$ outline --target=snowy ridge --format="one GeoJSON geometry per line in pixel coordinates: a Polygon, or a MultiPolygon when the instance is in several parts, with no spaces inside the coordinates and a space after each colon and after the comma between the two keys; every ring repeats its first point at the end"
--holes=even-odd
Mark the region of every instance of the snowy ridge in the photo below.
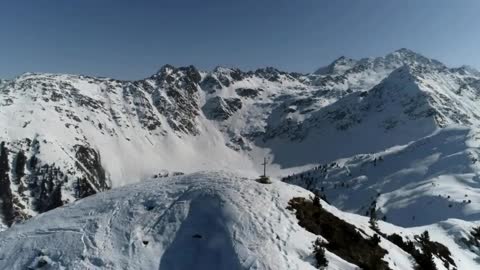
{"type": "MultiPolygon", "coordinates": [[[[302,189],[276,181],[271,185],[262,185],[252,180],[229,173],[200,173],[184,176],[147,181],[98,194],[38,216],[23,224],[19,224],[0,234],[0,267],[11,269],[35,268],[41,265],[48,265],[49,269],[262,269],[316,269],[311,254],[311,243],[316,237],[298,225],[294,213],[286,209],[289,200],[296,196],[308,198],[312,194],[302,189]],[[20,251],[23,256],[16,256],[20,251]]],[[[457,220],[449,220],[432,226],[407,229],[380,222],[380,229],[388,234],[397,233],[410,238],[426,229],[430,231],[432,239],[448,243],[458,269],[471,269],[476,266],[474,253],[464,250],[464,246],[458,242],[461,237],[467,234],[474,224],[457,220]]],[[[382,238],[380,245],[389,252],[384,259],[391,269],[414,269],[410,256],[388,240],[382,238]]],[[[375,234],[369,227],[368,218],[342,212],[322,202],[326,210],[348,222],[354,224],[368,236],[375,234]]],[[[355,266],[327,251],[326,255],[329,262],[329,269],[354,270],[355,266]]],[[[437,257],[438,269],[444,269],[441,262],[437,257]]]]}
{"type": "Polygon", "coordinates": [[[193,268],[204,269],[305,269],[313,268],[299,257],[308,255],[308,244],[313,237],[300,228],[285,208],[289,197],[293,194],[306,194],[299,188],[285,189],[281,183],[269,187],[229,173],[200,174],[149,181],[99,194],[36,217],[24,224],[15,226],[0,235],[0,268],[19,269],[30,266],[34,268],[40,259],[46,260],[53,269],[67,268],[72,269],[187,269],[193,268]],[[24,250],[21,257],[14,256],[20,249],[24,250]],[[44,254],[38,257],[38,252],[43,250],[44,254]]]}

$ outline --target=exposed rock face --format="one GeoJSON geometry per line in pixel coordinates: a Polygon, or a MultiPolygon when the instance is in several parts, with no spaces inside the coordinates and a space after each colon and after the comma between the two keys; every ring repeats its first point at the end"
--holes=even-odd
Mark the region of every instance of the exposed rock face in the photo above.
{"type": "Polygon", "coordinates": [[[192,66],[177,69],[170,66],[165,66],[156,74],[152,78],[156,87],[153,91],[152,96],[153,103],[159,113],[167,118],[168,123],[172,129],[179,131],[196,135],[198,131],[196,123],[196,117],[198,114],[198,84],[201,79],[199,72],[192,66]]]}
{"type": "Polygon", "coordinates": [[[342,56],[329,65],[325,67],[323,67],[314,72],[314,74],[321,75],[327,75],[336,74],[340,75],[344,73],[348,70],[352,68],[356,65],[358,61],[353,59],[348,58],[344,56],[342,56]]]}
{"type": "Polygon", "coordinates": [[[74,172],[74,168],[62,168],[54,164],[50,164],[37,157],[40,153],[40,143],[36,140],[26,140],[22,143],[8,144],[12,147],[26,147],[17,151],[13,151],[7,147],[6,143],[2,142],[0,148],[0,187],[1,211],[4,223],[9,226],[16,222],[20,222],[30,217],[32,213],[41,213],[55,208],[79,198],[85,197],[110,188],[111,184],[106,177],[98,155],[94,150],[81,146],[76,147],[78,153],[76,158],[80,174],[74,172]]]}
{"type": "Polygon", "coordinates": [[[206,104],[204,105],[203,110],[207,118],[222,121],[227,119],[231,116],[237,111],[242,108],[242,104],[240,98],[222,98],[218,96],[208,100],[206,104]]]}
{"type": "Polygon", "coordinates": [[[3,222],[9,226],[14,222],[17,216],[13,204],[13,197],[10,185],[10,180],[8,172],[9,172],[9,166],[8,151],[5,146],[5,142],[1,142],[0,145],[0,188],[1,192],[0,194],[1,204],[1,208],[3,216],[3,222]]]}
{"type": "Polygon", "coordinates": [[[148,93],[137,90],[147,88],[147,90],[149,85],[145,86],[145,82],[134,82],[134,83],[124,88],[124,95],[125,99],[130,99],[134,106],[137,115],[142,127],[147,129],[151,131],[161,129],[161,121],[155,113],[155,109],[149,100],[148,93]]]}
{"type": "Polygon", "coordinates": [[[111,185],[106,177],[104,168],[102,167],[99,153],[93,149],[82,145],[75,145],[76,157],[77,161],[76,165],[79,170],[83,170],[85,173],[85,177],[77,179],[77,192],[76,197],[81,198],[109,189],[111,185]]]}
{"type": "Polygon", "coordinates": [[[216,92],[216,91],[221,89],[222,87],[221,83],[214,77],[212,75],[208,75],[201,81],[200,85],[203,90],[211,94],[212,93],[216,92]]]}
{"type": "Polygon", "coordinates": [[[258,96],[259,96],[260,92],[263,92],[263,89],[259,88],[255,89],[249,88],[239,88],[235,89],[235,91],[239,96],[243,97],[254,98],[258,96]]]}

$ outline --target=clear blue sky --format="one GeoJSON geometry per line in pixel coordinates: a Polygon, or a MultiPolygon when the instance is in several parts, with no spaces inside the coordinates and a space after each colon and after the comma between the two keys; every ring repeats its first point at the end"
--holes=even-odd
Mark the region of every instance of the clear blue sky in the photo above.
{"type": "Polygon", "coordinates": [[[192,64],[207,71],[218,65],[233,66],[248,69],[266,66],[274,66],[287,71],[310,72],[342,55],[356,58],[383,55],[398,48],[405,47],[439,60],[451,66],[467,64],[480,68],[480,1],[474,0],[293,0],[191,0],[162,1],[131,0],[13,0],[0,2],[0,78],[11,78],[24,72],[74,73],[112,77],[122,79],[137,79],[152,75],[162,64],[185,65],[192,64]]]}

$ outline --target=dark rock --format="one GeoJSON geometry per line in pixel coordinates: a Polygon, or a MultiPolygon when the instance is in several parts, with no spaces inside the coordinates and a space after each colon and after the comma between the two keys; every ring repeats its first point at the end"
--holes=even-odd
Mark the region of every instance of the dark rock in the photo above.
{"type": "Polygon", "coordinates": [[[81,145],[75,145],[74,148],[76,152],[76,158],[77,160],[76,165],[78,169],[85,172],[85,177],[77,179],[77,198],[82,198],[96,193],[96,191],[102,191],[110,189],[111,185],[109,181],[106,177],[105,172],[101,164],[101,159],[99,153],[95,150],[91,148],[81,145]]]}
{"type": "Polygon", "coordinates": [[[199,114],[198,107],[198,84],[201,79],[199,72],[192,66],[179,68],[177,69],[169,66],[164,68],[158,73],[151,78],[155,80],[157,87],[152,90],[152,97],[153,103],[158,112],[167,118],[167,121],[171,128],[177,131],[195,135],[199,133],[196,123],[196,118],[199,114]]]}
{"type": "Polygon", "coordinates": [[[1,205],[1,209],[4,221],[8,227],[12,225],[15,219],[15,213],[13,205],[13,197],[10,185],[9,171],[8,150],[5,146],[5,142],[1,142],[0,145],[0,198],[2,203],[1,205]]]}
{"type": "Polygon", "coordinates": [[[210,75],[208,75],[201,81],[200,86],[201,88],[208,93],[213,93],[220,89],[222,87],[219,81],[212,76],[210,75]]]}
{"type": "Polygon", "coordinates": [[[239,88],[235,89],[235,91],[239,96],[244,97],[253,98],[257,97],[260,93],[261,92],[263,92],[263,89],[259,88],[255,89],[249,88],[239,88]]]}
{"type": "Polygon", "coordinates": [[[202,108],[207,118],[222,121],[228,119],[235,112],[242,108],[242,104],[240,98],[222,98],[217,96],[208,100],[202,108]]]}

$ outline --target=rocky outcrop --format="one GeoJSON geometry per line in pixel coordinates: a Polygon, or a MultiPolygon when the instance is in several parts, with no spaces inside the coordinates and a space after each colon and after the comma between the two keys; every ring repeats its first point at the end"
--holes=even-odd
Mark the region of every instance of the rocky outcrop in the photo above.
{"type": "Polygon", "coordinates": [[[254,89],[252,88],[238,88],[234,90],[240,97],[250,98],[254,98],[260,95],[261,92],[263,92],[263,89],[259,88],[254,89]]]}
{"type": "Polygon", "coordinates": [[[75,145],[74,147],[76,154],[76,164],[77,168],[85,173],[85,177],[77,178],[76,189],[76,198],[83,198],[91,195],[111,188],[111,184],[106,177],[104,168],[102,167],[100,155],[97,151],[91,148],[81,145],[75,145]]]}
{"type": "Polygon", "coordinates": [[[196,123],[196,118],[199,114],[198,97],[198,84],[201,80],[201,76],[197,69],[192,66],[186,67],[176,68],[166,65],[157,74],[152,77],[155,87],[152,94],[153,103],[160,114],[167,118],[168,123],[173,130],[190,134],[195,135],[199,133],[196,123]]]}
{"type": "Polygon", "coordinates": [[[21,141],[7,143],[12,148],[8,149],[6,141],[0,144],[0,199],[1,203],[0,214],[4,224],[8,226],[29,218],[32,213],[42,213],[71,202],[71,198],[79,199],[111,188],[111,182],[106,176],[105,171],[102,166],[99,154],[93,149],[80,145],[73,147],[76,152],[75,160],[76,168],[59,166],[54,163],[49,163],[38,157],[41,153],[40,148],[41,143],[37,140],[26,139],[21,141]]]}
{"type": "Polygon", "coordinates": [[[202,109],[203,109],[204,113],[208,119],[217,120],[222,121],[227,119],[231,116],[237,111],[242,108],[242,101],[238,98],[222,98],[217,96],[208,100],[202,109]]]}
{"type": "Polygon", "coordinates": [[[5,142],[1,142],[0,145],[0,186],[1,194],[0,192],[1,205],[1,209],[4,223],[10,226],[15,220],[17,215],[14,208],[13,203],[13,197],[10,185],[9,171],[9,167],[8,150],[5,146],[5,142]]]}

